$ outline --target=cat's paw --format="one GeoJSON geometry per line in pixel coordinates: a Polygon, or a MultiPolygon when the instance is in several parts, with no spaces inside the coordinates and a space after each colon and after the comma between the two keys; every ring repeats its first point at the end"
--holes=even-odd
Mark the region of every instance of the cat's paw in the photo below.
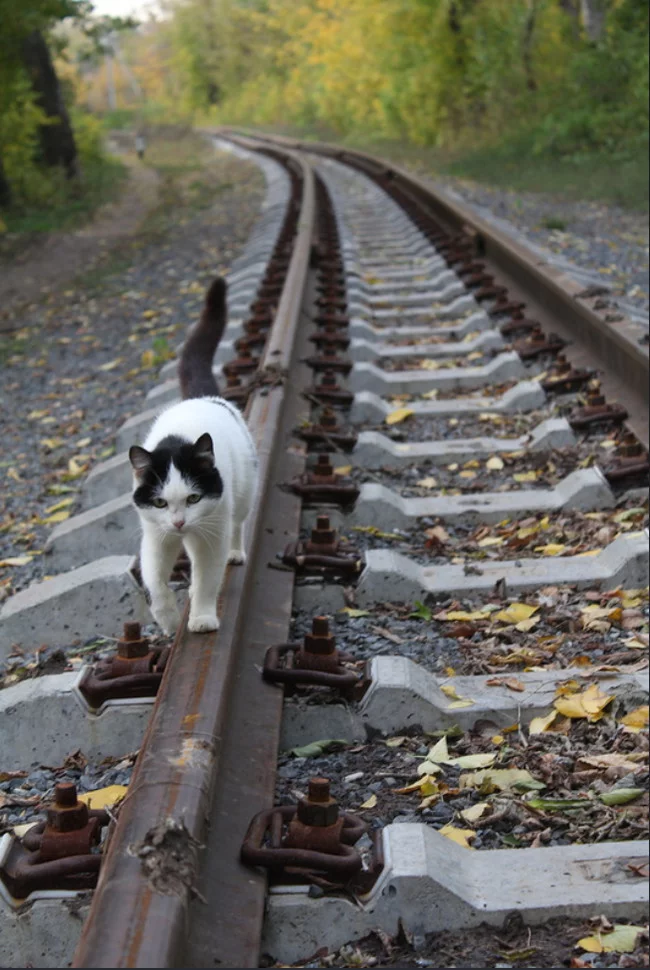
{"type": "Polygon", "coordinates": [[[160,605],[156,608],[151,607],[153,615],[157,623],[166,635],[171,635],[175,633],[180,623],[180,614],[174,601],[165,603],[160,605]]]}
{"type": "Polygon", "coordinates": [[[219,629],[220,622],[215,612],[196,615],[191,614],[188,623],[188,628],[191,632],[198,633],[215,631],[219,629]]]}
{"type": "Polygon", "coordinates": [[[232,564],[241,565],[245,563],[247,559],[246,554],[243,550],[237,549],[232,549],[229,555],[228,563],[232,564]]]}

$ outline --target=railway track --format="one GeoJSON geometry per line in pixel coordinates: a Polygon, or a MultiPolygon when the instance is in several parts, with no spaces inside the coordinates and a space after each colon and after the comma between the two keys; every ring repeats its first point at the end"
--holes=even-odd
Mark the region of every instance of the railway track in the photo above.
{"type": "MultiPolygon", "coordinates": [[[[418,934],[502,923],[515,910],[533,924],[557,915],[641,919],[647,890],[641,788],[647,767],[647,733],[637,730],[647,699],[647,354],[633,323],[607,320],[611,309],[410,176],[359,153],[226,132],[220,146],[256,159],[268,181],[264,210],[229,278],[229,326],[215,363],[228,394],[244,408],[261,456],[261,494],[248,526],[249,560],[227,574],[219,634],[189,634],[183,622],[172,646],[150,639],[138,574],[126,452],[163,405],[179,397],[173,366],[165,370],[143,413],[117,430],[118,454],[91,472],[80,494],[80,513],[55,529],[48,544],[52,578],[12,597],[0,611],[0,650],[5,657],[14,644],[62,646],[112,633],[121,643],[96,665],[16,685],[0,692],[0,728],[14,801],[30,799],[21,779],[39,766],[57,764],[46,826],[4,834],[0,847],[0,960],[9,966],[147,967],[260,965],[261,953],[285,965],[373,932],[418,934]],[[119,763],[140,750],[120,808],[87,815],[72,753],[119,763]]],[[[188,566],[179,560],[173,577],[181,596],[188,566]]]]}

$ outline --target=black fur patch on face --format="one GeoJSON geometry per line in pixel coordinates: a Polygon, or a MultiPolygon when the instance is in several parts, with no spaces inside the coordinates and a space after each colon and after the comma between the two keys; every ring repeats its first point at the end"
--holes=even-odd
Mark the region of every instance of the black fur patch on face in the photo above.
{"type": "Polygon", "coordinates": [[[192,486],[198,494],[215,499],[223,494],[223,481],[217,469],[213,467],[212,461],[196,451],[195,444],[188,442],[177,436],[170,435],[160,441],[156,448],[149,453],[149,461],[145,467],[137,473],[139,483],[133,495],[135,504],[140,507],[153,506],[153,500],[159,496],[168,477],[171,464],[175,466],[181,474],[192,486]]]}

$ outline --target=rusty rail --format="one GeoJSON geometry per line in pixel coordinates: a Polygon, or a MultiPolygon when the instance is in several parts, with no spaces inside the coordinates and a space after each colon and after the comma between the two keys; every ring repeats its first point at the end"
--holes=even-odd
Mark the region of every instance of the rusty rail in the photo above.
{"type": "MultiPolygon", "coordinates": [[[[73,967],[168,967],[181,965],[187,941],[188,911],[199,882],[202,854],[213,795],[220,787],[220,773],[224,751],[235,730],[230,701],[245,656],[245,666],[259,677],[255,655],[263,656],[270,644],[286,638],[290,619],[292,575],[277,572],[278,581],[260,582],[260,560],[267,537],[272,469],[280,449],[279,431],[285,407],[286,388],[280,378],[255,390],[249,404],[248,423],[260,453],[260,488],[257,502],[248,524],[248,559],[245,566],[229,570],[221,599],[221,626],[218,633],[195,635],[187,631],[187,610],[176,638],[126,798],[107,847],[98,885],[75,957],[73,967]],[[253,608],[260,627],[253,653],[247,640],[253,608]]],[[[315,208],[313,176],[308,164],[286,152],[291,164],[298,167],[302,176],[301,214],[289,271],[260,371],[279,373],[289,366],[308,267],[315,208]]],[[[276,751],[251,749],[242,738],[249,762],[248,793],[254,792],[253,810],[271,807],[276,751]]],[[[225,966],[251,966],[261,927],[265,883],[246,872],[249,895],[246,928],[241,940],[246,949],[225,966]]],[[[269,721],[266,730],[272,745],[278,737],[282,692],[266,686],[255,697],[255,717],[269,721]]],[[[239,841],[221,842],[226,864],[238,865],[239,841]]],[[[298,522],[299,500],[290,496],[293,505],[284,514],[298,522]]]]}
{"type": "MultiPolygon", "coordinates": [[[[650,366],[648,348],[639,342],[643,330],[628,319],[612,312],[612,308],[602,303],[598,293],[590,295],[590,291],[544,260],[527,246],[505,234],[436,186],[396,165],[355,149],[318,142],[249,133],[258,142],[312,153],[340,161],[364,172],[380,182],[388,182],[416,201],[450,231],[471,233],[480,258],[508,290],[512,299],[525,299],[531,315],[542,322],[545,330],[555,332],[571,342],[570,358],[574,366],[601,369],[602,387],[608,399],[617,400],[629,413],[628,426],[647,449],[650,437],[648,414],[650,366]]],[[[229,128],[219,132],[228,136],[229,128]]]]}

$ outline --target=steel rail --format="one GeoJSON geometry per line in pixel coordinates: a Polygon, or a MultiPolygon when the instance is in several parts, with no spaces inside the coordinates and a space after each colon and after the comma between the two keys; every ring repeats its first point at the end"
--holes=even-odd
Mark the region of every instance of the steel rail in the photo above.
{"type": "MultiPolygon", "coordinates": [[[[179,629],[143,742],[128,793],[107,846],[99,881],[73,962],[73,967],[170,967],[180,965],[186,945],[189,903],[197,887],[213,794],[218,787],[222,753],[230,736],[238,729],[231,719],[230,696],[239,674],[238,658],[247,645],[241,638],[246,622],[254,612],[262,626],[257,652],[286,637],[290,617],[292,576],[282,572],[282,588],[275,582],[260,590],[259,561],[269,520],[271,472],[281,444],[278,434],[286,402],[286,387],[277,373],[290,363],[308,266],[314,225],[315,202],[313,173],[304,160],[284,151],[302,175],[301,213],[290,266],[260,372],[275,375],[274,383],[256,389],[249,403],[248,422],[260,454],[260,490],[248,524],[248,557],[245,566],[229,569],[220,601],[221,628],[216,634],[191,634],[187,629],[187,609],[179,629]],[[151,850],[147,857],[148,873],[138,851],[148,845],[151,850]]],[[[275,750],[248,780],[262,806],[271,806],[275,766],[275,750]]],[[[266,690],[264,711],[269,737],[277,743],[282,701],[282,691],[266,690]]],[[[265,884],[260,876],[255,891],[262,901],[255,911],[258,926],[247,926],[246,936],[259,938],[265,884]]],[[[261,717],[263,704],[255,696],[248,702],[261,717]]],[[[238,843],[224,846],[224,851],[239,856],[238,843]]],[[[250,967],[253,963],[238,962],[229,965],[250,967]]]]}
{"type": "MultiPolygon", "coordinates": [[[[397,165],[383,161],[365,152],[334,145],[248,132],[249,144],[263,143],[321,155],[350,165],[375,178],[388,180],[415,199],[453,233],[464,231],[473,233],[478,253],[508,289],[511,298],[524,300],[528,305],[530,315],[538,318],[546,330],[556,332],[574,344],[567,354],[575,365],[603,369],[602,385],[607,397],[625,405],[630,415],[627,424],[647,449],[650,437],[648,416],[650,364],[648,348],[640,343],[643,329],[624,316],[611,321],[611,307],[599,308],[598,293],[589,297],[589,290],[547,262],[525,244],[514,240],[438,187],[397,165]]],[[[232,129],[219,129],[226,136],[232,129]]]]}

